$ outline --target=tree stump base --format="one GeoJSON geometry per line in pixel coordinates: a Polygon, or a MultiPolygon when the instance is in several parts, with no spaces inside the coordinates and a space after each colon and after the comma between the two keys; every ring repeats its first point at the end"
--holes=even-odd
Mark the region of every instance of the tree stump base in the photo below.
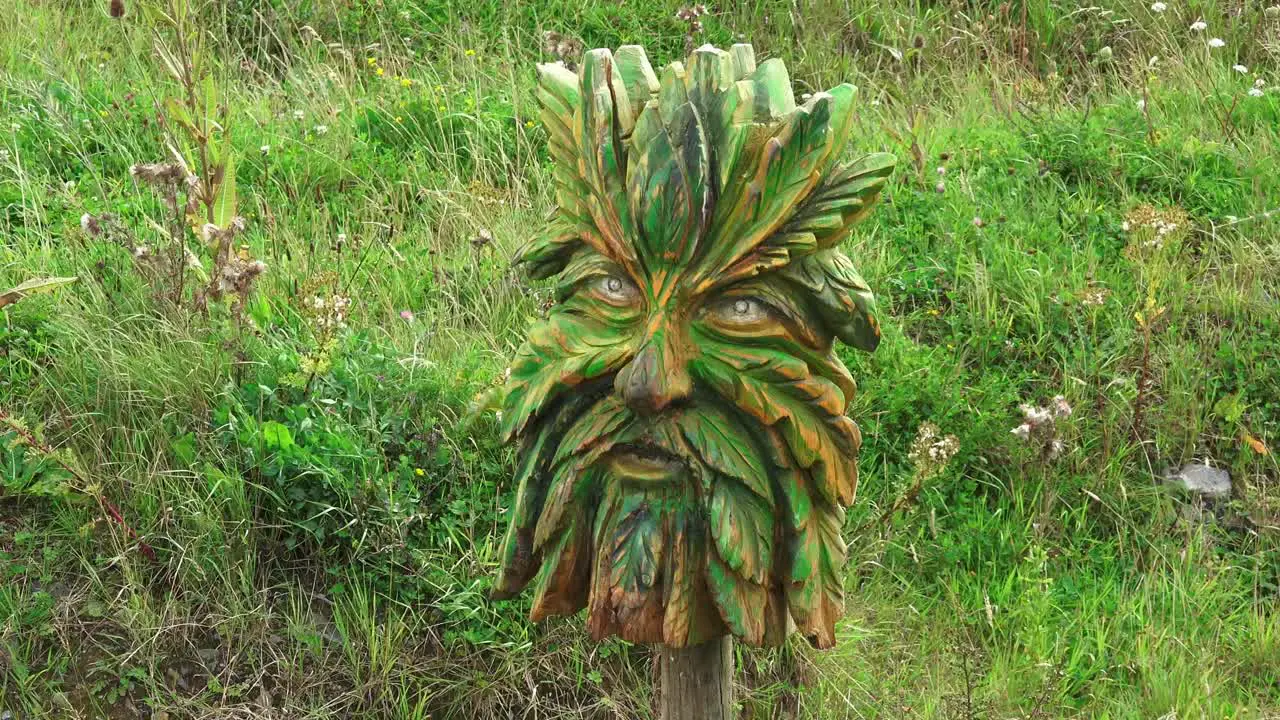
{"type": "Polygon", "coordinates": [[[680,649],[665,647],[656,648],[659,656],[658,679],[658,719],[663,720],[730,720],[732,716],[733,643],[731,637],[726,636],[697,646],[680,649]]]}

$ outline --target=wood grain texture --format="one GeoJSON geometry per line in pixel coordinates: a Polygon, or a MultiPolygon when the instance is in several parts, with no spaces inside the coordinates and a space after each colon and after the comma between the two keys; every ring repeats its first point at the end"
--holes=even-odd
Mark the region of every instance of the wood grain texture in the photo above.
{"type": "Polygon", "coordinates": [[[659,650],[658,717],[664,720],[730,720],[734,717],[732,688],[733,668],[732,638],[726,636],[687,648],[664,648],[659,650]]]}
{"type": "Polygon", "coordinates": [[[777,645],[795,628],[820,647],[832,646],[843,603],[843,510],[855,499],[860,431],[847,412],[857,386],[832,349],[836,339],[870,352],[880,341],[874,296],[839,243],[874,204],[894,163],[885,153],[845,159],[853,125],[856,89],[846,84],[796,103],[785,66],[778,58],[758,63],[749,44],[724,51],[707,45],[655,72],[639,46],[586,52],[579,75],[558,64],[540,66],[538,95],[554,164],[558,215],[515,258],[536,278],[555,278],[554,303],[512,360],[501,416],[503,435],[518,444],[517,493],[493,594],[510,598],[532,583],[534,620],[587,610],[587,627],[596,639],[615,634],[632,641],[689,649],[730,635],[752,645],[777,645]]]}

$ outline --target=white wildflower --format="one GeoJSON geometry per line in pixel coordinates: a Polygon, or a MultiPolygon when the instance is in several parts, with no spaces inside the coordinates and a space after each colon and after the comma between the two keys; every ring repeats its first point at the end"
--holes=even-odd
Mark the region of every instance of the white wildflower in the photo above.
{"type": "Polygon", "coordinates": [[[1060,418],[1070,416],[1072,413],[1072,409],[1063,395],[1058,395],[1053,398],[1052,405],[1052,409],[1055,416],[1060,418]]]}
{"type": "Polygon", "coordinates": [[[1253,84],[1255,88],[1261,88],[1265,86],[1267,81],[1260,77],[1255,79],[1253,84]]]}
{"type": "Polygon", "coordinates": [[[1136,103],[1137,108],[1141,111],[1146,111],[1146,99],[1139,99],[1136,103]]]}
{"type": "Polygon", "coordinates": [[[1207,29],[1207,25],[1203,20],[1198,20],[1190,25],[1190,30],[1194,32],[1201,32],[1207,29]]]}
{"type": "Polygon", "coordinates": [[[319,124],[313,127],[314,132],[318,135],[323,135],[327,133],[329,129],[327,125],[319,124]]]}
{"type": "Polygon", "coordinates": [[[1158,13],[1162,13],[1166,11],[1167,7],[1166,3],[1162,2],[1156,2],[1151,5],[1151,11],[1158,13]]]}
{"type": "Polygon", "coordinates": [[[1048,421],[1051,417],[1050,411],[1046,408],[1033,406],[1025,403],[1019,405],[1019,409],[1023,413],[1024,417],[1030,424],[1035,425],[1041,424],[1048,421]]]}
{"type": "Polygon", "coordinates": [[[294,110],[293,115],[294,119],[298,120],[302,120],[305,115],[304,111],[300,110],[294,110]]]}
{"type": "Polygon", "coordinates": [[[259,149],[261,154],[265,156],[269,154],[271,147],[269,144],[263,144],[259,149]]]}
{"type": "Polygon", "coordinates": [[[1236,64],[1232,66],[1232,69],[1241,74],[1248,74],[1248,68],[1241,64],[1236,64]]]}
{"type": "Polygon", "coordinates": [[[1221,48],[1225,46],[1225,42],[1220,38],[1214,37],[1216,38],[1211,38],[1208,42],[1208,46],[1212,48],[1221,48]]]}
{"type": "Polygon", "coordinates": [[[1031,424],[1025,423],[1011,430],[1011,434],[1023,440],[1029,439],[1032,428],[1031,424]]]}
{"type": "Polygon", "coordinates": [[[1262,97],[1264,93],[1262,89],[1257,87],[1248,89],[1248,95],[1252,97],[1262,97]]]}

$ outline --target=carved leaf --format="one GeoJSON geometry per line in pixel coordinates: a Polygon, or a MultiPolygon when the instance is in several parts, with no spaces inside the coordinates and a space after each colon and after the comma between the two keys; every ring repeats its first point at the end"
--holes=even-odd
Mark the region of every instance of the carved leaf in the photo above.
{"type": "Polygon", "coordinates": [[[733,634],[749,644],[758,646],[763,643],[765,632],[765,613],[768,600],[766,589],[734,572],[720,557],[718,553],[707,553],[706,579],[708,588],[724,622],[733,634]]]}
{"type": "Polygon", "coordinates": [[[563,271],[576,251],[582,244],[579,234],[575,229],[561,225],[553,227],[546,232],[537,235],[517,251],[512,263],[525,265],[530,276],[534,279],[542,279],[553,276],[563,271]]]}
{"type": "Polygon", "coordinates": [[[863,157],[830,173],[806,200],[784,227],[784,232],[812,232],[821,248],[830,248],[846,238],[850,228],[865,216],[877,201],[896,163],[894,156],[886,153],[873,153],[863,157]]]}
{"type": "Polygon", "coordinates": [[[594,557],[594,549],[590,532],[592,513],[591,505],[587,504],[578,507],[564,533],[554,542],[546,548],[546,559],[535,583],[531,617],[536,622],[553,615],[573,614],[587,605],[591,563],[594,557]]]}
{"type": "Polygon", "coordinates": [[[696,613],[695,569],[700,564],[694,557],[694,552],[701,552],[703,548],[693,545],[686,513],[672,513],[667,519],[670,529],[668,550],[666,555],[664,585],[666,595],[664,599],[663,642],[674,647],[683,647],[689,639],[691,623],[696,613]]]}
{"type": "Polygon", "coordinates": [[[742,486],[726,478],[717,478],[713,488],[710,506],[710,527],[719,555],[726,565],[744,578],[761,585],[765,584],[773,558],[774,520],[769,503],[742,486]]]}
{"type": "Polygon", "coordinates": [[[551,423],[546,423],[535,433],[523,439],[519,448],[516,478],[518,489],[508,530],[502,545],[500,571],[493,590],[495,598],[501,599],[513,596],[521,590],[536,573],[533,534],[546,495],[545,454],[552,429],[551,423]]]}
{"type": "Polygon", "coordinates": [[[797,526],[787,596],[792,615],[800,631],[817,647],[826,648],[834,645],[834,624],[843,612],[843,589],[841,573],[845,559],[846,548],[840,533],[844,515],[844,510],[835,504],[815,503],[802,524],[797,526]]]}
{"type": "Polygon", "coordinates": [[[534,329],[512,365],[509,389],[503,405],[502,431],[508,440],[517,435],[540,409],[566,391],[587,381],[617,369],[631,353],[629,339],[603,322],[580,315],[560,312],[555,314],[545,323],[534,329]]]}
{"type": "MultiPolygon", "coordinates": [[[[817,186],[830,155],[833,137],[830,128],[831,96],[825,93],[817,93],[805,106],[795,109],[777,132],[764,142],[756,157],[754,174],[746,188],[736,193],[735,201],[721,203],[717,208],[714,229],[716,244],[699,270],[706,277],[713,277],[753,252],[792,216],[797,206],[817,186]]],[[[758,96],[754,115],[761,118],[762,110],[758,96]]],[[[771,61],[759,67],[757,74],[770,65],[771,61]]]]}
{"type": "Polygon", "coordinates": [[[709,406],[688,409],[678,420],[683,436],[700,460],[715,471],[740,482],[761,498],[767,500],[771,498],[767,474],[757,453],[755,441],[729,416],[709,406]]]}
{"type": "Polygon", "coordinates": [[[861,440],[857,425],[838,411],[832,412],[842,402],[832,396],[834,384],[811,375],[786,382],[768,382],[757,378],[763,374],[783,372],[778,364],[744,370],[734,369],[723,360],[704,356],[690,364],[693,372],[725,396],[733,398],[737,406],[765,424],[777,428],[800,467],[809,471],[823,497],[846,506],[852,502],[857,484],[856,456],[861,440]]]}
{"type": "Polygon", "coordinates": [[[802,288],[813,302],[829,331],[846,343],[866,351],[874,351],[880,341],[880,330],[876,314],[876,305],[872,292],[845,255],[837,250],[828,250],[801,258],[781,271],[780,276],[802,288]]]}

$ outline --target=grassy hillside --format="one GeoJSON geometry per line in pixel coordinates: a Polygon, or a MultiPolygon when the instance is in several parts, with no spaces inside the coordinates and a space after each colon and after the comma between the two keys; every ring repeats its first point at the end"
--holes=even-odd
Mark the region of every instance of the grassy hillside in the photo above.
{"type": "Polygon", "coordinates": [[[754,42],[758,55],[784,57],[800,94],[848,80],[860,86],[856,150],[895,152],[900,165],[881,205],[845,245],[880,300],[885,339],[873,356],[841,350],[862,391],[852,412],[863,429],[862,490],[845,527],[849,602],[835,650],[740,651],[738,677],[744,718],[1273,717],[1280,714],[1280,186],[1280,9],[1254,3],[903,2],[710,2],[699,29],[676,17],[682,3],[569,0],[196,3],[179,32],[135,2],[116,20],[105,2],[0,2],[0,292],[34,278],[78,276],[77,281],[0,309],[0,718],[367,718],[650,717],[650,655],[644,647],[587,641],[579,619],[529,625],[527,600],[487,600],[512,493],[512,458],[489,415],[464,423],[472,398],[496,382],[551,290],[514,272],[509,258],[553,208],[545,134],[537,122],[532,66],[575,49],[644,43],[657,66],[702,43],[754,42]],[[1204,511],[1159,483],[1167,468],[1202,459],[1231,471],[1232,498],[1204,511]],[[230,156],[240,231],[220,259],[199,227],[225,211],[228,181],[201,171],[230,156]],[[958,452],[940,465],[912,453],[924,423],[958,439],[958,452]],[[135,165],[172,161],[177,153],[206,181],[202,188],[151,178],[135,165]],[[1024,404],[1058,411],[1023,438],[1024,404]],[[215,162],[186,128],[188,123],[216,142],[215,162]],[[202,68],[194,93],[171,75],[202,68]]]}

